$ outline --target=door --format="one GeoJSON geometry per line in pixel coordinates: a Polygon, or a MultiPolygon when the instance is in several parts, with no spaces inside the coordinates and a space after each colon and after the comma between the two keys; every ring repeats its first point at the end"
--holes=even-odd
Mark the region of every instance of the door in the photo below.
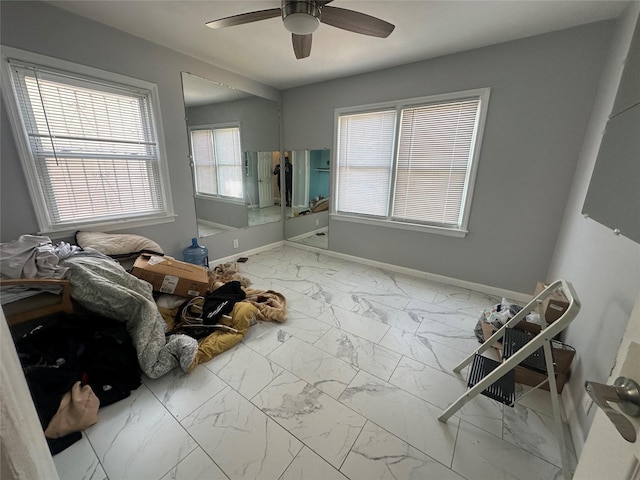
{"type": "Polygon", "coordinates": [[[272,178],[272,165],[273,161],[272,156],[272,152],[266,152],[262,151],[258,153],[258,187],[259,207],[262,208],[272,206],[274,205],[274,196],[272,178]]]}
{"type": "Polygon", "coordinates": [[[309,187],[310,165],[310,154],[309,150],[304,150],[302,151],[296,151],[292,152],[293,176],[292,205],[298,208],[309,208],[309,187]]]}
{"type": "MultiPolygon", "coordinates": [[[[640,438],[634,443],[626,442],[602,410],[598,409],[591,427],[574,476],[574,480],[600,480],[604,479],[635,480],[640,480],[640,438]]],[[[637,300],[619,350],[616,362],[607,384],[611,385],[618,377],[623,376],[630,378],[640,383],[640,294],[637,300]]],[[[638,432],[640,428],[640,417],[633,418],[627,416],[638,432]]]]}

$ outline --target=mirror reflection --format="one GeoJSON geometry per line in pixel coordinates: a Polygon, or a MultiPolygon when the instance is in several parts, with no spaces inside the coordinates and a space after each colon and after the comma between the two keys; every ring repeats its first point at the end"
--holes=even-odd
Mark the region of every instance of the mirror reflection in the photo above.
{"type": "Polygon", "coordinates": [[[245,185],[248,209],[248,224],[251,226],[280,221],[281,217],[280,194],[276,193],[278,186],[271,172],[280,166],[280,151],[245,152],[245,185]]]}
{"type": "Polygon", "coordinates": [[[275,177],[272,173],[280,161],[279,103],[257,96],[183,72],[182,80],[195,195],[195,208],[198,225],[197,237],[213,235],[220,232],[281,221],[280,197],[275,177]]]}
{"type": "MultiPolygon", "coordinates": [[[[285,151],[285,170],[288,158],[290,162],[290,201],[285,210],[287,218],[286,231],[288,240],[324,249],[328,249],[328,219],[330,188],[330,152],[327,148],[320,150],[303,150],[285,151]]],[[[283,182],[283,188],[287,187],[287,182],[283,182]]]]}

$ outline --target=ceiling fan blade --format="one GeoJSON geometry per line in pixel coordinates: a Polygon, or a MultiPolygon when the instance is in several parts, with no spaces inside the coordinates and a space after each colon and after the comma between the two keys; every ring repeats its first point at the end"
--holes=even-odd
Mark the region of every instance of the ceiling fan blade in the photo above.
{"type": "Polygon", "coordinates": [[[302,35],[292,34],[292,41],[295,54],[297,59],[302,59],[310,56],[311,51],[312,41],[312,34],[302,35]]]}
{"type": "Polygon", "coordinates": [[[322,8],[320,20],[322,23],[353,32],[361,34],[384,38],[388,37],[394,29],[394,25],[375,17],[351,10],[335,7],[326,6],[322,8]]]}
{"type": "Polygon", "coordinates": [[[240,25],[281,16],[281,8],[271,8],[273,9],[268,9],[235,15],[211,21],[204,24],[208,27],[215,29],[232,26],[240,25]]]}

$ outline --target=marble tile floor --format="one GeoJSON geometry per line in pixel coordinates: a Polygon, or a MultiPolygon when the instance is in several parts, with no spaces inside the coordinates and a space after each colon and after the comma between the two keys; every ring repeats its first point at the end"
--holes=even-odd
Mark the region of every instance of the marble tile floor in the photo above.
{"type": "Polygon", "coordinates": [[[282,216],[281,211],[280,205],[272,205],[272,206],[260,208],[258,207],[252,207],[248,208],[248,225],[250,226],[261,225],[267,223],[277,222],[281,221],[282,216]]]}
{"type": "Polygon", "coordinates": [[[61,479],[159,480],[180,479],[321,479],[420,479],[562,479],[560,456],[554,433],[549,394],[538,389],[513,409],[479,396],[443,425],[436,417],[465,390],[465,381],[451,369],[478,345],[472,330],[482,310],[497,303],[498,299],[476,292],[379,269],[287,245],[251,256],[240,272],[251,280],[253,288],[277,290],[287,296],[289,316],[284,324],[256,323],[241,343],[187,375],[177,370],[159,379],[143,378],[143,384],[126,399],[99,410],[99,422],[85,431],[82,440],[53,458],[61,479]]]}

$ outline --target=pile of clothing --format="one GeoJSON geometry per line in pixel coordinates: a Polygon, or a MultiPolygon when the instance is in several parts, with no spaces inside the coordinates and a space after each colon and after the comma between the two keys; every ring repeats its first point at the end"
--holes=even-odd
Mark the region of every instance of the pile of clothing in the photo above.
{"type": "Polygon", "coordinates": [[[124,323],[91,313],[77,314],[66,314],[60,313],[15,340],[16,349],[46,438],[52,454],[56,454],[81,439],[81,431],[97,422],[97,410],[127,397],[141,384],[139,367],[136,352],[124,323]]]}

